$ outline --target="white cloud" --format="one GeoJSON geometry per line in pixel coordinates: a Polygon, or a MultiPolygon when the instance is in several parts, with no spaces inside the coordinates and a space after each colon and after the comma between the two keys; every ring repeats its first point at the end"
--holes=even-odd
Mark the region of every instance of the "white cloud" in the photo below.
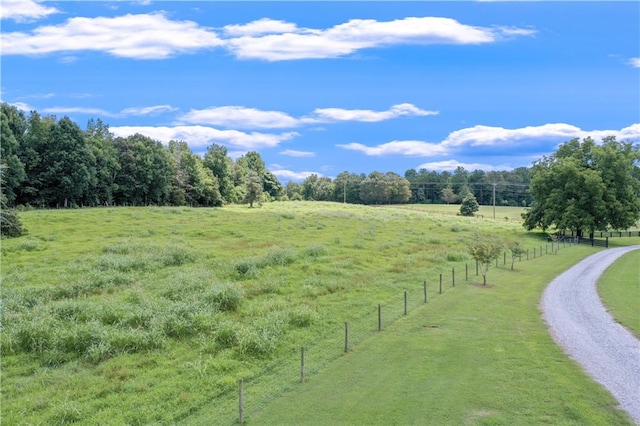
{"type": "Polygon", "coordinates": [[[479,163],[463,163],[452,159],[448,160],[434,162],[430,162],[419,165],[416,170],[424,169],[438,171],[455,171],[458,167],[462,167],[468,171],[478,170],[491,171],[513,170],[513,167],[506,165],[494,165],[479,163]]]}
{"type": "Polygon", "coordinates": [[[420,141],[394,141],[371,147],[359,143],[341,144],[336,146],[349,150],[359,151],[369,156],[385,156],[394,155],[415,156],[426,157],[438,155],[442,155],[447,153],[447,149],[441,145],[420,141]]]}
{"type": "Polygon", "coordinates": [[[403,116],[418,116],[437,115],[438,111],[429,111],[421,109],[409,103],[393,105],[389,110],[383,111],[361,110],[351,110],[339,108],[328,108],[316,109],[313,116],[303,119],[303,121],[312,122],[345,121],[375,122],[397,118],[403,116]]]}
{"type": "Polygon", "coordinates": [[[153,126],[119,126],[109,128],[116,136],[125,137],[138,133],[142,134],[165,143],[171,140],[185,140],[194,151],[198,151],[213,143],[224,145],[230,145],[234,147],[249,150],[253,150],[277,146],[281,143],[291,139],[298,135],[298,133],[290,132],[279,134],[270,134],[253,132],[247,133],[235,130],[221,130],[209,127],[199,126],[151,127],[153,126]]]}
{"type": "Polygon", "coordinates": [[[563,123],[553,123],[539,126],[529,126],[521,128],[509,129],[480,125],[452,132],[442,143],[445,147],[454,147],[469,146],[473,147],[486,146],[511,146],[524,143],[536,144],[543,141],[560,143],[574,138],[585,138],[589,136],[598,140],[607,136],[616,136],[617,140],[628,139],[640,139],[640,124],[635,124],[620,130],[600,130],[586,131],[572,125],[563,123]]]}
{"type": "Polygon", "coordinates": [[[27,113],[35,110],[35,108],[34,108],[28,104],[23,102],[14,102],[9,104],[15,107],[19,110],[27,113]]]}
{"type": "MultiPolygon", "coordinates": [[[[392,21],[381,22],[373,20],[354,19],[327,29],[315,29],[291,27],[274,35],[275,26],[271,26],[271,32],[265,35],[257,34],[251,36],[246,32],[240,37],[227,39],[227,46],[239,59],[261,59],[269,61],[320,58],[333,58],[347,55],[361,49],[403,44],[423,45],[436,44],[479,44],[495,42],[507,36],[535,34],[534,30],[505,27],[477,27],[462,24],[453,19],[438,17],[409,17],[392,21]]],[[[273,22],[256,21],[242,27],[244,28],[260,27],[273,22]]]]}
{"type": "Polygon", "coordinates": [[[244,25],[229,25],[224,27],[224,31],[227,35],[236,37],[239,36],[252,36],[275,33],[280,33],[293,32],[297,31],[297,26],[294,24],[279,20],[274,20],[267,18],[263,18],[244,25]]]}
{"type": "MultiPolygon", "coordinates": [[[[354,143],[335,145],[341,148],[354,151],[358,151],[368,156],[386,156],[399,155],[419,157],[439,157],[445,155],[453,155],[457,153],[478,156],[489,155],[518,156],[520,160],[525,157],[537,158],[541,155],[551,154],[560,144],[574,138],[584,139],[591,136],[597,143],[607,136],[613,136],[620,141],[640,141],[640,124],[636,123],[619,130],[595,130],[587,131],[568,124],[557,123],[538,126],[529,126],[521,128],[509,129],[480,125],[452,132],[446,139],[438,143],[433,143],[421,141],[395,141],[374,146],[369,146],[359,143],[354,143]]],[[[430,167],[445,170],[449,167],[455,167],[452,159],[448,162],[427,163],[430,167]]],[[[463,167],[489,170],[488,165],[479,163],[463,167]]],[[[509,166],[500,165],[494,169],[504,169],[509,166]]]]}
{"type": "Polygon", "coordinates": [[[636,58],[632,58],[628,61],[629,65],[630,65],[635,68],[640,68],[640,57],[634,57],[636,58]]]}
{"type": "MultiPolygon", "coordinates": [[[[193,21],[175,21],[168,18],[163,11],[146,14],[129,14],[117,17],[73,17],[59,25],[42,26],[30,32],[14,32],[2,34],[2,53],[8,55],[43,55],[58,52],[98,51],[121,57],[136,59],[162,59],[212,48],[226,48],[238,58],[273,61],[318,58],[335,58],[351,54],[361,49],[398,45],[463,44],[477,44],[492,43],[509,37],[535,34],[534,30],[511,27],[479,27],[462,24],[453,19],[438,17],[409,17],[392,21],[381,22],[374,20],[356,19],[325,29],[300,28],[293,23],[265,18],[244,24],[226,26],[218,33],[193,21]]],[[[68,55],[65,60],[75,60],[76,56],[68,55]]],[[[50,14],[56,9],[44,8],[50,14]]],[[[10,5],[18,0],[9,0],[10,5]]]]}
{"type": "Polygon", "coordinates": [[[281,179],[286,179],[294,181],[302,181],[314,174],[320,177],[324,176],[317,172],[308,172],[310,171],[296,172],[292,171],[283,169],[277,169],[275,170],[271,170],[272,174],[281,179]]]}
{"type": "Polygon", "coordinates": [[[287,114],[279,111],[265,111],[239,106],[224,106],[198,110],[193,109],[179,118],[177,122],[184,123],[196,124],[217,125],[225,127],[248,128],[290,128],[298,126],[301,122],[287,114]]]}
{"type": "Polygon", "coordinates": [[[143,107],[134,107],[123,109],[121,112],[122,115],[134,115],[138,116],[151,115],[155,115],[160,114],[166,112],[172,112],[178,109],[169,105],[155,105],[157,106],[143,107]]]}
{"type": "Polygon", "coordinates": [[[50,107],[48,108],[43,108],[42,111],[49,114],[81,114],[102,116],[111,117],[115,117],[118,115],[109,112],[102,109],[97,108],[73,107],[50,107]]]}
{"type": "Polygon", "coordinates": [[[163,12],[146,14],[128,15],[111,18],[101,17],[91,18],[79,17],[71,18],[61,25],[39,27],[30,33],[16,32],[2,34],[2,54],[32,55],[89,50],[106,52],[114,56],[138,59],[161,59],[184,53],[221,46],[223,43],[215,33],[191,21],[173,21],[167,18],[163,12]]]}
{"type": "Polygon", "coordinates": [[[59,13],[57,9],[53,7],[44,6],[38,2],[33,0],[2,0],[0,11],[1,19],[11,19],[17,22],[28,22],[34,20],[40,19],[52,14],[59,13]]]}
{"type": "Polygon", "coordinates": [[[282,155],[300,158],[307,157],[315,157],[315,153],[313,152],[305,151],[289,150],[290,149],[282,151],[279,153],[282,155]]]}

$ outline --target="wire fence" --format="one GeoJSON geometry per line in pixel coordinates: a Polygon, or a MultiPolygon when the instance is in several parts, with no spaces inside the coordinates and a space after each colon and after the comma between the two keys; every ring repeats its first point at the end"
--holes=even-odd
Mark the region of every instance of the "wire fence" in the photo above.
{"type": "MultiPolygon", "coordinates": [[[[281,356],[269,363],[256,373],[239,378],[235,389],[222,392],[209,400],[207,404],[215,404],[215,413],[210,420],[210,424],[242,424],[286,392],[293,390],[332,362],[373,336],[382,332],[389,326],[404,316],[425,305],[433,298],[441,296],[479,275],[479,266],[477,262],[471,263],[455,264],[449,271],[440,272],[424,281],[411,284],[407,289],[390,299],[373,306],[362,316],[353,318],[346,312],[336,315],[339,326],[326,331],[316,342],[302,342],[298,345],[289,347],[281,356]]],[[[562,241],[553,241],[525,250],[517,259],[513,259],[510,252],[506,251],[495,260],[495,266],[511,268],[513,261],[521,262],[552,254],[557,254],[560,249],[575,245],[575,240],[567,239],[562,241]]],[[[180,417],[184,419],[194,412],[192,412],[180,417]]]]}

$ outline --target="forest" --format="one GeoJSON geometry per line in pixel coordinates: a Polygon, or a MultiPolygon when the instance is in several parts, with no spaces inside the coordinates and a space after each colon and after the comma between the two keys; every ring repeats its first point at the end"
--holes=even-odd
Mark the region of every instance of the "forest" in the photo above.
{"type": "Polygon", "coordinates": [[[187,141],[170,141],[167,145],[140,134],[116,138],[101,119],[90,119],[84,130],[68,117],[42,116],[36,110],[27,114],[6,103],[1,103],[1,155],[3,167],[3,191],[5,207],[42,208],[161,205],[216,206],[278,200],[302,200],[333,201],[356,204],[458,203],[469,193],[473,194],[479,203],[485,205],[530,206],[532,199],[528,192],[530,168],[522,167],[508,171],[468,171],[461,167],[452,172],[408,169],[403,176],[393,172],[373,171],[367,175],[345,171],[333,178],[312,174],[299,183],[290,181],[284,185],[267,168],[259,153],[251,151],[234,160],[223,145],[211,144],[202,156],[191,151],[187,141]]]}

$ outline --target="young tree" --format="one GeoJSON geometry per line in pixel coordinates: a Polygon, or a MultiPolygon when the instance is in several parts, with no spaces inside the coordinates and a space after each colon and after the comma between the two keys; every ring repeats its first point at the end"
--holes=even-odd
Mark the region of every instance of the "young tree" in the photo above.
{"type": "Polygon", "coordinates": [[[480,271],[483,277],[483,285],[486,285],[486,277],[492,262],[499,257],[503,249],[503,242],[495,238],[476,236],[468,245],[468,250],[472,258],[478,262],[480,266],[480,271]]]}
{"type": "Polygon", "coordinates": [[[19,218],[13,209],[9,209],[7,205],[7,198],[4,191],[5,186],[4,183],[4,174],[8,167],[3,163],[0,167],[0,185],[3,189],[0,193],[0,236],[5,237],[18,237],[24,234],[25,231],[19,218]]]}
{"type": "Polygon", "coordinates": [[[477,201],[475,197],[472,193],[468,193],[462,201],[460,208],[460,214],[464,216],[473,216],[475,212],[479,211],[479,206],[477,201]]]}
{"type": "Polygon", "coordinates": [[[448,187],[443,188],[441,192],[441,196],[447,205],[448,204],[454,203],[458,201],[458,197],[454,192],[451,186],[446,186],[448,187]]]}
{"type": "Polygon", "coordinates": [[[263,184],[262,180],[254,170],[249,170],[247,175],[246,188],[246,203],[247,201],[252,209],[254,202],[261,200],[263,191],[263,184]]]}
{"type": "Polygon", "coordinates": [[[24,114],[15,107],[2,102],[1,107],[1,116],[0,123],[1,127],[0,144],[0,158],[6,167],[3,171],[3,183],[2,187],[7,207],[15,206],[17,192],[26,178],[24,165],[20,159],[18,154],[27,126],[24,114]]]}
{"type": "Polygon", "coordinates": [[[511,270],[515,269],[514,268],[514,265],[516,258],[520,258],[522,255],[526,253],[526,249],[523,248],[518,241],[513,241],[508,244],[508,247],[511,253],[512,262],[511,265],[511,270]]]}

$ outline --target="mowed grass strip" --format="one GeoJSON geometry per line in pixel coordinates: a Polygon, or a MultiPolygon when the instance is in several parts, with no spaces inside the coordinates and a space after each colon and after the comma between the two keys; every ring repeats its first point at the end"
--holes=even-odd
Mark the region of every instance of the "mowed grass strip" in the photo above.
{"type": "Polygon", "coordinates": [[[611,266],[607,269],[598,282],[598,292],[604,304],[616,321],[623,325],[638,337],[640,338],[640,250],[635,250],[623,256],[611,266]]]}
{"type": "Polygon", "coordinates": [[[572,247],[560,253],[517,265],[516,270],[494,269],[490,271],[487,288],[467,283],[458,286],[444,297],[435,299],[356,348],[326,369],[249,418],[250,424],[343,425],[361,424],[374,425],[454,425],[479,424],[522,425],[542,424],[565,425],[626,425],[633,424],[626,414],[617,409],[617,403],[610,394],[594,382],[554,344],[537,308],[542,290],[555,276],[594,250],[586,247],[572,247]]]}

